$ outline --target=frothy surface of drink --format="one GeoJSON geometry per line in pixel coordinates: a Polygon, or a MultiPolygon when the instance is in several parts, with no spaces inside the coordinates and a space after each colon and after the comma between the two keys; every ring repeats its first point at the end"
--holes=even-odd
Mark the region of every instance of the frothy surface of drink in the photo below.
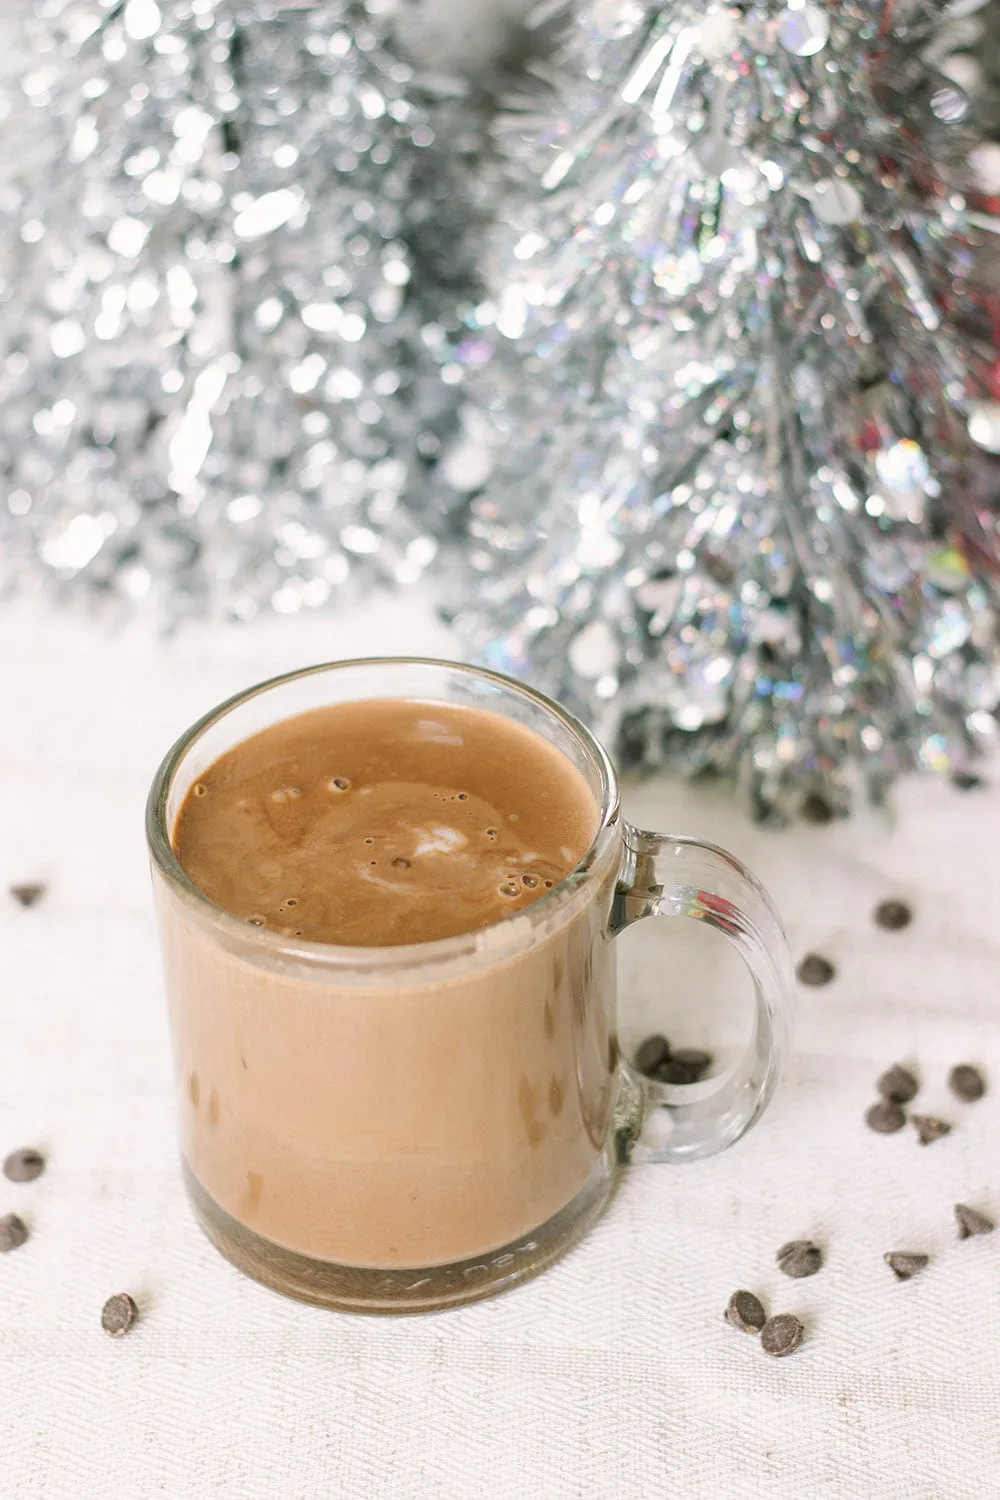
{"type": "Polygon", "coordinates": [[[498,922],[537,900],[567,875],[587,850],[597,829],[598,809],[584,778],[560,751],[530,729],[483,709],[407,700],[367,700],[324,707],[272,726],[227,751],[189,790],[173,832],[174,851],[188,876],[213,902],[254,925],[320,942],[365,946],[408,944],[454,936],[498,922]]]}

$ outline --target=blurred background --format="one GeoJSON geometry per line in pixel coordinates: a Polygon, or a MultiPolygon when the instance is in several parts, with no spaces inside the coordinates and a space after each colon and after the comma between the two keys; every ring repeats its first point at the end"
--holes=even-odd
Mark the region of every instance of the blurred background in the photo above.
{"type": "Polygon", "coordinates": [[[0,584],[7,595],[62,603],[123,628],[147,619],[162,631],[317,614],[331,627],[374,588],[444,621],[458,653],[528,678],[563,699],[613,742],[623,765],[725,775],[760,820],[842,815],[916,766],[965,779],[995,729],[998,405],[996,207],[1000,187],[996,9],[976,0],[732,5],[552,4],[528,16],[523,6],[219,0],[42,0],[8,9],[0,113],[6,146],[0,262],[0,584]]]}

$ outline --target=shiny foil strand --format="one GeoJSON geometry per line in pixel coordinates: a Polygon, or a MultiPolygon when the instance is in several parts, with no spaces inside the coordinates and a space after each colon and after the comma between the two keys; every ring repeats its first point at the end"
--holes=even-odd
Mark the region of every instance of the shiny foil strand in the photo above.
{"type": "Polygon", "coordinates": [[[494,473],[468,506],[464,550],[454,549],[449,612],[467,648],[490,665],[524,676],[561,698],[616,744],[624,763],[738,776],[758,817],[783,820],[815,793],[843,812],[860,784],[878,798],[903,768],[956,771],[995,730],[997,701],[997,495],[982,466],[997,392],[996,301],[976,277],[991,208],[971,186],[967,158],[977,125],[967,101],[941,97],[942,76],[925,54],[945,9],[934,4],[760,0],[740,6],[587,0],[574,11],[558,57],[512,99],[498,130],[512,184],[475,329],[492,353],[473,388],[475,421],[496,447],[494,473]]]}
{"type": "Polygon", "coordinates": [[[22,36],[34,66],[0,74],[0,207],[0,585],[93,590],[127,602],[151,603],[171,621],[189,614],[250,615],[325,605],[356,582],[412,582],[432,561],[437,545],[427,526],[429,476],[457,424],[465,366],[455,351],[466,335],[458,309],[477,298],[475,253],[484,189],[469,166],[482,140],[482,113],[456,85],[421,83],[363,7],[341,3],[242,4],[219,0],[39,0],[22,36]]]}

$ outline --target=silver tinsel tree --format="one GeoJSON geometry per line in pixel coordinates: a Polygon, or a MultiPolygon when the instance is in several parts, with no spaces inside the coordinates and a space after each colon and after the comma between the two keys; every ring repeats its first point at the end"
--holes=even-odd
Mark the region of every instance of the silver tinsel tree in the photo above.
{"type": "Polygon", "coordinates": [[[584,0],[543,92],[517,100],[503,138],[528,189],[515,197],[477,329],[495,343],[479,392],[482,418],[498,447],[497,468],[468,518],[474,584],[457,588],[456,626],[477,654],[558,694],[617,742],[625,761],[738,772],[761,816],[848,805],[856,765],[876,793],[904,766],[961,769],[978,734],[992,733],[998,696],[995,572],[997,549],[992,497],[973,493],[969,425],[996,353],[961,331],[973,322],[971,206],[941,169],[952,138],[956,163],[967,153],[962,94],[921,61],[940,8],[869,0],[751,0],[741,5],[584,0]]]}
{"type": "Polygon", "coordinates": [[[429,471],[455,423],[462,373],[457,306],[475,286],[471,245],[479,213],[468,158],[477,138],[478,114],[456,89],[419,83],[362,7],[347,0],[38,0],[24,32],[33,66],[3,76],[0,275],[0,581],[84,582],[130,599],[151,596],[170,616],[204,609],[247,616],[269,606],[285,612],[323,603],[351,575],[411,580],[434,555],[422,521],[429,471]]]}

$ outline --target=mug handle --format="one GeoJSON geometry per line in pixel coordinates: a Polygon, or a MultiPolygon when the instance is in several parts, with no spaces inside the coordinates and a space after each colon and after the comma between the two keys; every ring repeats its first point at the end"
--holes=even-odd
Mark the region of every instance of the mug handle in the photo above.
{"type": "Polygon", "coordinates": [[[795,999],[791,957],[780,918],[766,890],[736,858],[719,847],[699,841],[638,830],[625,821],[623,858],[610,913],[611,936],[648,916],[687,917],[718,929],[737,949],[753,980],[755,999],[753,1033],[744,1054],[725,1076],[691,1084],[665,1084],[639,1073],[623,1056],[620,1063],[622,1077],[615,1118],[616,1152],[619,1161],[689,1161],[713,1154],[736,1142],[763,1112],[775,1089],[790,1038],[795,999]]]}

